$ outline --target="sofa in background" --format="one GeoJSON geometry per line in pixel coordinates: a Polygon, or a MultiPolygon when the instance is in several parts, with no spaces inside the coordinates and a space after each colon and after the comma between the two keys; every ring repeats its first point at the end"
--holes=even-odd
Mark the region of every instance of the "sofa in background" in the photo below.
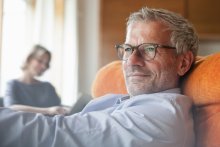
{"type": "MultiPolygon", "coordinates": [[[[205,57],[197,57],[192,69],[188,73],[188,74],[181,79],[180,86],[183,94],[188,95],[193,100],[194,106],[193,110],[194,116],[196,140],[196,147],[220,147],[220,53],[216,53],[205,57]]],[[[123,75],[121,61],[115,61],[100,69],[97,74],[92,86],[92,96],[95,98],[104,95],[108,93],[114,93],[123,94],[127,93],[125,86],[125,83],[123,75]]]]}

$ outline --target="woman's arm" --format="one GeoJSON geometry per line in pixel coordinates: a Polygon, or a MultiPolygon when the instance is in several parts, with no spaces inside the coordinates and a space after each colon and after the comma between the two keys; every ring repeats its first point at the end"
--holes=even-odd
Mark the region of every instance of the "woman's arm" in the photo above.
{"type": "Polygon", "coordinates": [[[18,104],[19,102],[19,100],[17,98],[16,93],[15,95],[16,87],[15,80],[10,80],[12,81],[8,81],[6,85],[6,88],[4,93],[3,100],[4,107],[8,107],[14,104],[18,104]]]}
{"type": "Polygon", "coordinates": [[[8,107],[9,108],[15,110],[27,112],[37,113],[41,113],[47,115],[64,115],[69,113],[69,110],[65,107],[59,106],[55,106],[43,108],[39,107],[28,106],[26,105],[15,104],[8,107]]]}

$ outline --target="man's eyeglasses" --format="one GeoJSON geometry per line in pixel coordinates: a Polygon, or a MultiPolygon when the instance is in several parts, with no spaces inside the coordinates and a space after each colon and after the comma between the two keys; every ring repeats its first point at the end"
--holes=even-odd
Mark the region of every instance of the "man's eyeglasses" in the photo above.
{"type": "Polygon", "coordinates": [[[157,48],[175,49],[177,48],[166,45],[162,45],[151,43],[144,43],[137,46],[133,46],[128,44],[115,45],[115,47],[117,50],[118,57],[122,60],[126,61],[131,56],[135,49],[137,49],[143,58],[147,61],[153,60],[156,54],[157,48]]]}

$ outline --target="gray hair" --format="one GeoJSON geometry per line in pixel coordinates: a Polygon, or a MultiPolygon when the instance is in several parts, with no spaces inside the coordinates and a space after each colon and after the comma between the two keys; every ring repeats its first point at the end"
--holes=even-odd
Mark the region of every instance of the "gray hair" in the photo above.
{"type": "Polygon", "coordinates": [[[177,51],[177,54],[181,54],[185,52],[191,50],[195,58],[196,54],[197,56],[198,46],[198,37],[192,24],[189,23],[186,19],[179,15],[170,11],[162,9],[153,9],[145,7],[136,12],[132,13],[129,17],[127,23],[127,27],[133,23],[142,21],[143,22],[154,21],[158,21],[163,23],[168,26],[168,28],[171,32],[171,36],[170,41],[172,45],[176,47],[177,51]]]}

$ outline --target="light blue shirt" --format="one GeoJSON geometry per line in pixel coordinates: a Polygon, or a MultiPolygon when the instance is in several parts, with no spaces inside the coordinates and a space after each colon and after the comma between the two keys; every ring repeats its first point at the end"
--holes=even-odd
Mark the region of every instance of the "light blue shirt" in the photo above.
{"type": "Polygon", "coordinates": [[[107,95],[91,101],[81,112],[70,116],[64,116],[58,115],[53,117],[45,116],[41,114],[37,114],[20,112],[15,112],[9,109],[0,109],[0,146],[3,147],[65,147],[193,147],[194,143],[193,120],[191,110],[192,103],[189,98],[180,94],[180,89],[173,89],[162,92],[151,94],[147,94],[131,97],[123,95],[107,95]]]}

